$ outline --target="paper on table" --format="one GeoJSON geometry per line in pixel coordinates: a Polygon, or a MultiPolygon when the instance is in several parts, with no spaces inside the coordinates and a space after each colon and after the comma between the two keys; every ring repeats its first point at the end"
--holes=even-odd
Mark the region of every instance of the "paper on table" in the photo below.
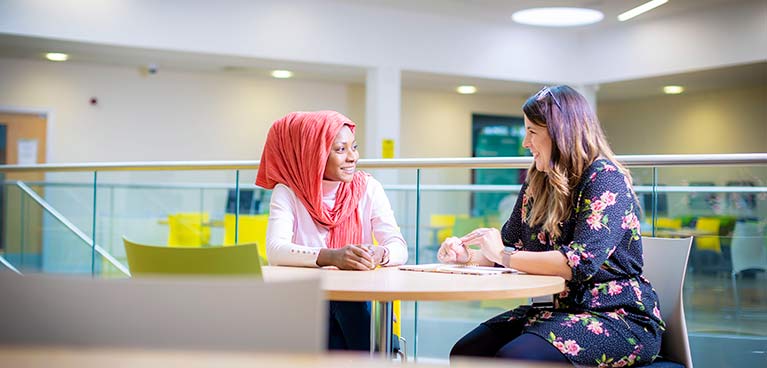
{"type": "Polygon", "coordinates": [[[482,275],[497,275],[507,273],[518,273],[516,269],[496,267],[476,266],[448,264],[434,263],[436,264],[407,265],[399,266],[399,270],[425,272],[448,273],[457,274],[482,275]]]}

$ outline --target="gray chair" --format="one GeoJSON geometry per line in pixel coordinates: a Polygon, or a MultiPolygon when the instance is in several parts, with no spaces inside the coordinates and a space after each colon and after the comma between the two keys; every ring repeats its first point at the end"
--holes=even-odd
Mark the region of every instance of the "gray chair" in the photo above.
{"type": "Polygon", "coordinates": [[[674,239],[643,237],[643,243],[644,261],[643,272],[646,278],[650,280],[660,300],[660,310],[666,324],[666,330],[664,334],[660,354],[663,359],[649,366],[671,366],[668,361],[674,362],[689,368],[693,368],[684,313],[682,292],[692,238],[680,238],[674,239]]]}
{"type": "Polygon", "coordinates": [[[755,222],[739,222],[735,225],[731,247],[732,275],[731,273],[733,295],[736,308],[736,316],[740,315],[741,308],[740,303],[740,294],[738,290],[738,277],[744,270],[758,270],[767,271],[767,244],[765,244],[765,238],[759,228],[759,224],[755,222]]]}
{"type": "Polygon", "coordinates": [[[72,277],[55,277],[44,275],[21,276],[8,272],[0,272],[0,345],[71,346],[110,348],[255,351],[305,353],[321,353],[326,349],[327,307],[318,279],[266,283],[260,280],[239,278],[195,279],[152,278],[112,280],[72,277]]]}

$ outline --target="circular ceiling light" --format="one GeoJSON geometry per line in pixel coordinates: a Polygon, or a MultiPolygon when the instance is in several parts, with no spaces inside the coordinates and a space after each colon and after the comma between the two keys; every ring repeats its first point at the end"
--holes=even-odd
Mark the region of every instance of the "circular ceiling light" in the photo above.
{"type": "Polygon", "coordinates": [[[50,60],[51,61],[67,61],[69,57],[66,53],[60,53],[50,52],[45,54],[46,59],[50,60]]]}
{"type": "Polygon", "coordinates": [[[456,88],[456,92],[460,94],[473,94],[477,92],[477,88],[475,86],[469,85],[462,85],[456,88]]]}
{"type": "Polygon", "coordinates": [[[534,8],[517,11],[512,16],[512,20],[518,23],[537,26],[558,27],[566,27],[587,25],[599,22],[604,18],[604,14],[597,10],[584,8],[564,7],[548,7],[544,8],[534,8]]]}
{"type": "Polygon", "coordinates": [[[285,79],[290,78],[293,76],[293,72],[288,70],[273,70],[271,73],[272,77],[280,79],[285,79]]]}

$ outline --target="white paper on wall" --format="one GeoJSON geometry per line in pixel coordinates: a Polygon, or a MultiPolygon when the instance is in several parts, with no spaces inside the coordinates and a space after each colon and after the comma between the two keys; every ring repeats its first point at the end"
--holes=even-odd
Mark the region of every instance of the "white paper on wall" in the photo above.
{"type": "Polygon", "coordinates": [[[17,144],[18,154],[18,165],[33,165],[37,163],[38,141],[37,139],[20,139],[17,144]]]}

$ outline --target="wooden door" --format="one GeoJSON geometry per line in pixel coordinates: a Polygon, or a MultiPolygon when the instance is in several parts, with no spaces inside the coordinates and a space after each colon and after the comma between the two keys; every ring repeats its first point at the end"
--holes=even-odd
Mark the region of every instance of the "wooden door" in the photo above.
{"type": "MultiPolygon", "coordinates": [[[[0,249],[4,249],[7,256],[18,266],[25,267],[17,263],[21,261],[25,264],[34,264],[39,260],[42,247],[42,223],[43,214],[42,209],[37,203],[32,203],[28,196],[22,195],[20,190],[10,185],[5,185],[2,192],[3,196],[0,217],[0,249]]],[[[5,165],[18,165],[20,159],[24,161],[36,156],[35,163],[46,163],[46,149],[47,117],[43,114],[31,114],[9,113],[0,112],[0,125],[6,126],[5,165]],[[34,153],[24,149],[35,145],[35,141],[37,147],[34,153]],[[19,142],[22,142],[21,153],[23,157],[19,156],[20,151],[19,142]]],[[[7,173],[1,177],[6,182],[19,180],[27,182],[44,180],[44,172],[32,173],[7,173]]],[[[39,195],[43,196],[42,188],[34,188],[39,195]]]]}

